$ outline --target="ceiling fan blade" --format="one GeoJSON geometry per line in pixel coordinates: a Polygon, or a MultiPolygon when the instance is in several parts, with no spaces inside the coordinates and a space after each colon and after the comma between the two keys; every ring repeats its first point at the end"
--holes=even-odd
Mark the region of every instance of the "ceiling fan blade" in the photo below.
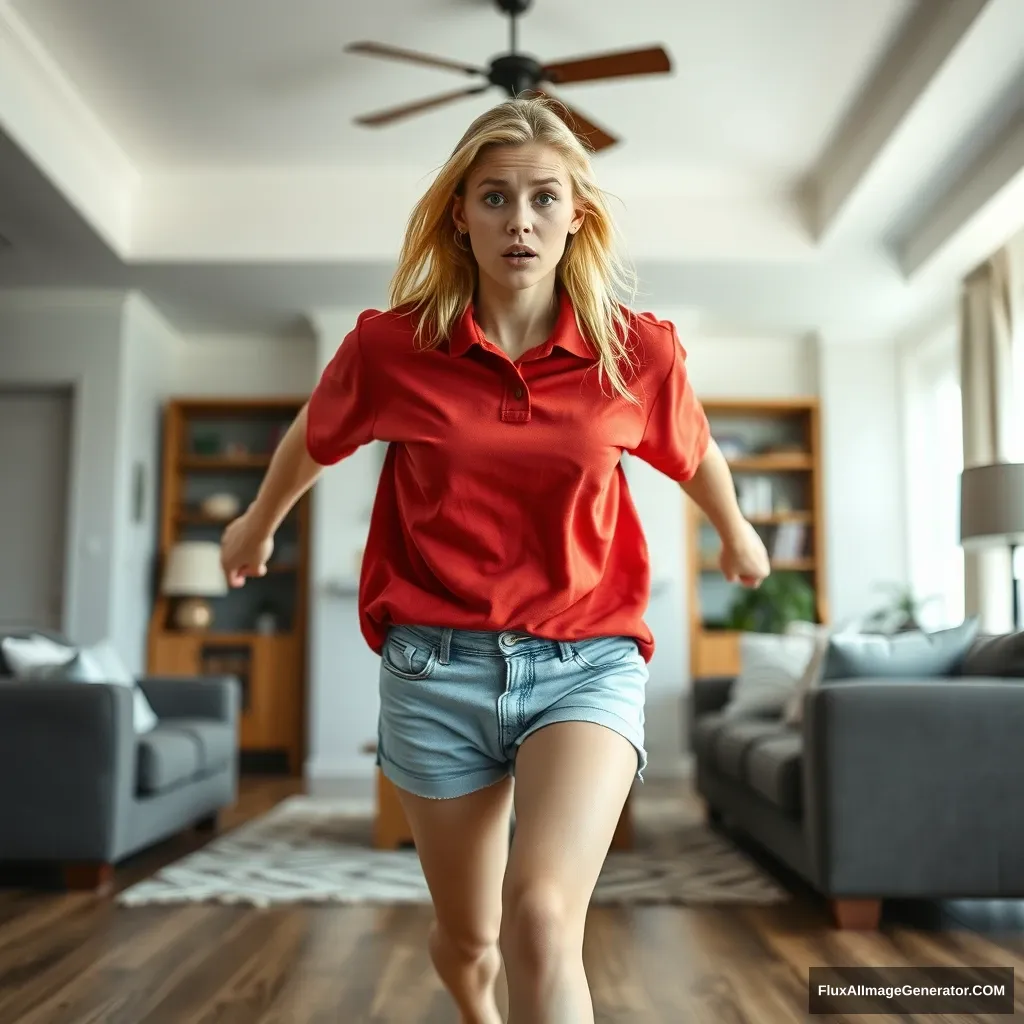
{"type": "Polygon", "coordinates": [[[343,48],[347,52],[417,63],[474,75],[487,75],[488,71],[483,68],[464,64],[459,62],[373,42],[354,42],[343,48]]]}
{"type": "Polygon", "coordinates": [[[660,46],[643,49],[613,52],[550,63],[543,68],[544,79],[555,84],[565,84],[627,76],[666,73],[671,70],[671,61],[666,51],[660,46]]]}
{"type": "Polygon", "coordinates": [[[548,92],[544,91],[539,94],[555,101],[558,107],[560,115],[579,138],[592,150],[596,152],[610,147],[618,143],[618,138],[612,135],[575,109],[567,105],[564,101],[548,92]]]}
{"type": "Polygon", "coordinates": [[[483,85],[444,93],[408,104],[380,111],[355,118],[356,123],[369,126],[379,126],[391,123],[404,117],[411,116],[456,100],[487,91],[492,86],[488,83],[483,85]]]}

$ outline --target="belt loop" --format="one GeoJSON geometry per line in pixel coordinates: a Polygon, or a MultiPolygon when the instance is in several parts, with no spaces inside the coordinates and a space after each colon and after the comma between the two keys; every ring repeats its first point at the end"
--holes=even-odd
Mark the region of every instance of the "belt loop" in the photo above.
{"type": "Polygon", "coordinates": [[[449,627],[442,628],[439,660],[441,665],[448,665],[450,658],[450,651],[453,629],[449,627]]]}
{"type": "Polygon", "coordinates": [[[571,660],[573,656],[573,648],[571,643],[564,641],[559,641],[559,645],[560,657],[562,662],[567,662],[571,660]]]}

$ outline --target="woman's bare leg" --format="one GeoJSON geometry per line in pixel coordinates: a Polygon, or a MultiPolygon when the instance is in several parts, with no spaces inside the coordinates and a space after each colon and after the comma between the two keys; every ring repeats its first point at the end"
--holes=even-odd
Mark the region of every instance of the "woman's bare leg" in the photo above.
{"type": "Polygon", "coordinates": [[[524,741],[517,757],[515,789],[516,828],[504,885],[501,944],[509,992],[509,1024],[593,1024],[593,1009],[582,958],[583,937],[588,906],[637,768],[637,752],[627,740],[601,725],[568,721],[543,727],[524,741]]]}
{"type": "Polygon", "coordinates": [[[508,858],[512,787],[510,777],[465,797],[450,799],[426,799],[398,790],[407,817],[434,906],[435,918],[430,937],[430,953],[437,972],[458,1006],[463,1024],[502,1024],[493,992],[501,964],[498,942],[500,928],[502,880],[508,858]]]}

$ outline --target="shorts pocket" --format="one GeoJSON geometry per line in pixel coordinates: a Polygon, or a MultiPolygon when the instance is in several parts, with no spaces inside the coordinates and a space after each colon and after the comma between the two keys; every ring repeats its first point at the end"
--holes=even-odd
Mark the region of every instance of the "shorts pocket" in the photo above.
{"type": "Polygon", "coordinates": [[[382,649],[381,657],[383,668],[390,674],[400,679],[412,681],[428,679],[433,673],[438,659],[437,651],[418,637],[404,630],[392,629],[382,649]]]}
{"type": "Polygon", "coordinates": [[[590,638],[572,643],[573,657],[582,666],[589,669],[603,669],[626,663],[639,655],[639,648],[635,640],[630,637],[620,636],[590,638]]]}

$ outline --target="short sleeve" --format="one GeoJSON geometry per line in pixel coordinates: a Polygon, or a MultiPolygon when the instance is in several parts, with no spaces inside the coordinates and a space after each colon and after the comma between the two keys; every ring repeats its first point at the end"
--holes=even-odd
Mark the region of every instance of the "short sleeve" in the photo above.
{"type": "Polygon", "coordinates": [[[363,351],[361,315],[355,327],[345,337],[323,372],[309,400],[307,409],[306,444],[310,456],[322,466],[338,462],[372,440],[375,415],[375,398],[363,351]]]}
{"type": "Polygon", "coordinates": [[[710,428],[706,414],[692,387],[686,364],[686,354],[673,327],[670,342],[673,348],[669,370],[653,399],[643,436],[633,453],[676,482],[685,483],[693,477],[705,455],[710,438],[710,428]]]}

